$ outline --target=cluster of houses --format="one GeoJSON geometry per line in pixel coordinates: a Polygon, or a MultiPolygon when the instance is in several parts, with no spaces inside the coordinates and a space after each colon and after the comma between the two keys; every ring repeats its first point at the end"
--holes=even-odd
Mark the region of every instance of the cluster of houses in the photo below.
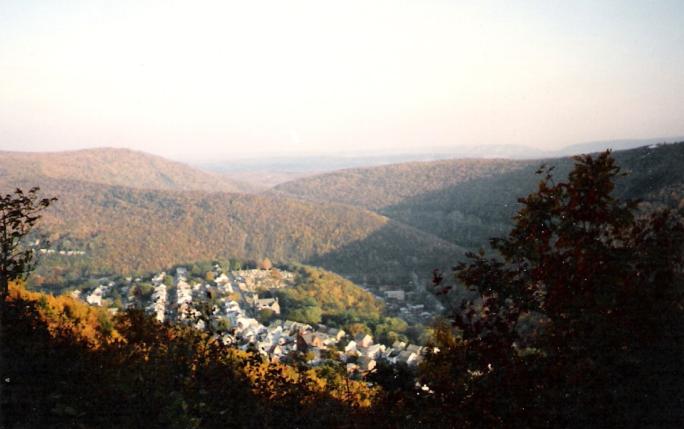
{"type": "Polygon", "coordinates": [[[425,323],[432,319],[434,314],[428,311],[422,303],[416,301],[416,291],[407,291],[400,289],[392,289],[382,288],[378,291],[382,293],[382,299],[386,306],[387,311],[400,317],[410,322],[417,323],[425,323]]]}
{"type": "Polygon", "coordinates": [[[413,367],[421,362],[426,348],[397,341],[391,346],[375,343],[372,336],[361,332],[354,336],[348,335],[343,329],[325,326],[320,324],[314,327],[310,325],[288,320],[274,320],[266,327],[255,319],[243,316],[236,302],[230,302],[228,313],[236,319],[231,331],[219,334],[225,343],[234,344],[244,350],[255,350],[275,362],[286,362],[302,358],[312,367],[329,360],[334,360],[346,363],[347,371],[352,374],[363,374],[373,370],[381,359],[393,364],[404,364],[413,367]]]}
{"type": "Polygon", "coordinates": [[[106,279],[101,279],[100,284],[95,288],[88,293],[84,294],[80,291],[76,290],[71,293],[70,296],[76,299],[82,299],[86,302],[91,305],[98,306],[102,306],[104,297],[114,288],[115,284],[114,282],[106,281],[106,279]]]}
{"type": "MultiPolygon", "coordinates": [[[[372,335],[364,334],[349,335],[342,329],[322,325],[312,326],[294,321],[274,319],[266,326],[256,318],[260,311],[269,310],[277,317],[280,313],[280,305],[277,298],[259,298],[258,291],[295,286],[295,273],[277,270],[245,270],[222,273],[217,266],[213,281],[189,280],[187,269],[178,267],[173,278],[162,272],[149,279],[153,289],[144,300],[137,294],[134,285],[142,279],[129,279],[119,289],[126,298],[126,307],[142,307],[159,321],[177,321],[194,324],[198,329],[206,329],[220,337],[224,343],[234,345],[244,350],[254,350],[274,361],[287,362],[295,359],[302,360],[313,366],[332,360],[344,362],[349,373],[362,374],[372,370],[381,359],[393,364],[417,365],[422,359],[424,348],[416,345],[396,342],[391,346],[375,343],[372,335]],[[202,315],[198,309],[197,302],[210,303],[208,314],[202,315]]],[[[74,293],[74,297],[81,298],[91,305],[106,306],[106,298],[115,286],[115,282],[99,279],[101,284],[86,294],[74,293]]]]}

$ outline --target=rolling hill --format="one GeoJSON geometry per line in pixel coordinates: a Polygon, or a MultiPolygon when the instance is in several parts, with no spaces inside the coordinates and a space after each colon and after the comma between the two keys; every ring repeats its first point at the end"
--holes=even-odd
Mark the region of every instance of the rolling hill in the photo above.
{"type": "Polygon", "coordinates": [[[145,189],[176,190],[195,190],[211,192],[249,192],[253,190],[250,186],[217,174],[205,172],[180,163],[171,161],[160,157],[127,149],[102,148],[73,151],[33,153],[25,152],[0,152],[0,176],[5,182],[30,177],[83,181],[111,185],[145,189]]]}
{"type": "MultiPolygon", "coordinates": [[[[555,167],[553,172],[557,181],[564,180],[574,164],[570,157],[540,161],[522,169],[490,177],[478,179],[437,191],[424,194],[380,210],[384,215],[465,247],[478,247],[486,244],[488,238],[506,234],[512,224],[512,218],[519,208],[517,199],[535,190],[540,178],[534,173],[540,163],[555,167]]],[[[643,208],[649,205],[684,208],[684,144],[653,146],[615,152],[614,156],[618,164],[627,175],[620,178],[616,184],[615,195],[622,199],[635,199],[643,201],[643,208]]]]}
{"type": "Polygon", "coordinates": [[[405,200],[425,193],[442,189],[479,178],[493,176],[520,169],[530,164],[529,161],[490,159],[457,159],[443,161],[413,162],[366,168],[348,169],[292,181],[276,186],[274,192],[315,201],[323,201],[347,204],[377,210],[393,205],[405,200]]]}
{"type": "Polygon", "coordinates": [[[463,255],[463,250],[452,244],[367,210],[336,204],[309,202],[283,196],[145,190],[80,181],[32,177],[9,182],[0,178],[0,189],[40,185],[43,195],[56,196],[60,199],[45,215],[40,225],[57,249],[85,251],[85,255],[72,256],[46,255],[39,273],[47,278],[109,272],[130,273],[154,270],[182,262],[233,257],[244,259],[259,259],[265,257],[282,262],[296,261],[318,265],[338,273],[359,278],[372,274],[378,283],[400,278],[403,284],[412,278],[412,272],[426,279],[437,260],[442,262],[444,268],[463,255]]]}
{"type": "MultiPolygon", "coordinates": [[[[417,277],[424,281],[434,268],[447,268],[463,257],[465,250],[484,246],[489,237],[506,234],[517,207],[517,198],[533,191],[539,179],[534,173],[541,161],[481,160],[460,160],[410,163],[372,168],[346,170],[286,183],[271,192],[259,195],[216,192],[223,184],[212,184],[210,193],[205,190],[211,177],[186,166],[143,154],[108,149],[62,154],[7,154],[0,162],[0,189],[8,191],[15,187],[41,186],[44,194],[60,198],[41,223],[56,249],[85,251],[84,255],[46,255],[42,275],[55,277],[110,272],[145,272],[188,261],[229,258],[256,259],[267,257],[280,262],[300,262],[317,265],[367,284],[406,285],[417,277]],[[108,156],[112,156],[112,167],[106,167],[108,156]],[[168,173],[162,178],[158,173],[166,167],[168,173]],[[134,180],[139,186],[121,186],[134,180]],[[92,156],[94,165],[87,166],[92,156]]],[[[684,207],[684,143],[646,147],[614,153],[619,163],[628,174],[618,184],[617,192],[620,197],[643,198],[650,204],[684,207]]],[[[568,157],[543,161],[556,167],[556,177],[564,178],[573,163],[568,157]]]]}
{"type": "MultiPolygon", "coordinates": [[[[518,208],[517,199],[535,190],[540,177],[534,173],[542,163],[555,167],[554,174],[557,180],[564,180],[573,165],[572,159],[567,157],[532,161],[482,160],[460,160],[402,164],[372,168],[347,170],[285,183],[275,188],[279,191],[302,198],[355,205],[372,209],[392,219],[467,248],[477,248],[486,244],[489,237],[505,235],[511,225],[511,220],[518,208]]],[[[614,157],[627,175],[617,182],[616,195],[622,198],[642,199],[647,204],[684,208],[684,143],[663,145],[656,145],[615,152],[614,157]]]]}

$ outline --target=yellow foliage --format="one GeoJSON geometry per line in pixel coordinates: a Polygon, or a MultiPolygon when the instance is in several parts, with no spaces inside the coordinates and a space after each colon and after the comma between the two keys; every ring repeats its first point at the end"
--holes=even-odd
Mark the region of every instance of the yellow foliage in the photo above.
{"type": "Polygon", "coordinates": [[[282,363],[274,363],[251,353],[232,348],[222,349],[219,354],[211,354],[212,347],[217,345],[216,339],[211,339],[207,333],[183,326],[166,326],[145,317],[144,331],[149,337],[147,341],[128,342],[125,336],[133,327],[131,319],[125,317],[113,319],[106,310],[89,306],[68,296],[55,296],[26,290],[22,285],[10,284],[10,298],[34,302],[40,318],[45,322],[51,335],[68,333],[88,345],[92,350],[103,349],[107,345],[128,348],[127,356],[138,355],[142,361],[152,360],[154,354],[172,353],[166,346],[188,335],[193,345],[194,357],[189,361],[191,372],[196,371],[198,363],[208,358],[226,362],[235,362],[256,395],[270,401],[288,400],[294,398],[302,405],[314,406],[320,398],[327,396],[356,408],[372,407],[374,399],[379,398],[380,388],[368,387],[364,382],[348,379],[344,371],[323,376],[317,369],[301,369],[282,363]],[[111,323],[109,336],[103,334],[103,323],[111,323]]]}
{"type": "Polygon", "coordinates": [[[55,334],[59,330],[68,329],[72,335],[86,342],[93,348],[98,348],[102,341],[114,341],[122,338],[114,328],[110,331],[103,326],[107,322],[111,322],[111,317],[106,309],[91,307],[73,298],[63,295],[58,296],[26,290],[21,283],[9,283],[9,299],[22,299],[38,303],[38,309],[41,317],[46,323],[51,334],[55,334]],[[102,334],[107,331],[107,335],[102,334]]]}

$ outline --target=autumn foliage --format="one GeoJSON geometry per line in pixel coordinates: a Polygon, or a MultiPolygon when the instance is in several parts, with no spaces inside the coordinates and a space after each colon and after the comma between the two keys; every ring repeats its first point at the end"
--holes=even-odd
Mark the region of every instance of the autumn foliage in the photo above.
{"type": "Polygon", "coordinates": [[[2,406],[2,427],[69,427],[76,424],[84,427],[275,427],[286,421],[299,426],[347,427],[366,418],[379,391],[360,382],[349,380],[341,367],[311,369],[272,363],[257,354],[226,346],[203,332],[184,326],[163,325],[139,311],[124,312],[113,317],[104,310],[95,309],[68,297],[57,297],[29,292],[12,286],[5,316],[6,335],[2,350],[3,377],[9,380],[3,387],[2,406]]]}
{"type": "MultiPolygon", "coordinates": [[[[594,156],[578,156],[566,181],[556,182],[551,169],[543,168],[537,190],[521,200],[510,235],[490,241],[495,256],[482,251],[454,268],[454,281],[437,272],[434,291],[452,308],[446,319],[436,325],[430,350],[416,374],[404,366],[381,363],[363,382],[347,378],[343,365],[332,362],[312,370],[294,358],[291,366],[272,363],[257,354],[224,345],[209,334],[184,326],[163,325],[139,311],[127,311],[113,316],[64,297],[51,297],[13,288],[3,316],[2,379],[2,424],[6,427],[328,427],[589,428],[640,427],[677,428],[684,426],[684,225],[681,214],[615,198],[615,181],[622,173],[609,152],[594,156]]],[[[331,319],[339,314],[337,303],[348,294],[346,285],[340,282],[318,298],[331,319]]],[[[313,271],[309,282],[294,291],[291,297],[305,303],[315,293],[313,271]]]]}
{"type": "MultiPolygon", "coordinates": [[[[454,270],[461,285],[476,292],[477,299],[463,301],[452,317],[453,327],[442,326],[436,341],[443,350],[428,360],[426,378],[433,385],[437,407],[452,410],[450,424],[466,427],[494,426],[517,427],[679,427],[684,421],[684,289],[682,266],[684,259],[684,225],[678,214],[668,211],[642,213],[635,202],[621,202],[612,196],[615,178],[622,174],[608,151],[596,157],[579,156],[567,182],[555,183],[549,168],[539,170],[544,175],[536,192],[520,200],[522,207],[515,218],[515,226],[507,238],[492,240],[492,246],[500,255],[492,258],[473,254],[469,263],[460,263],[454,270]]],[[[448,296],[454,287],[438,276],[435,281],[437,293],[448,296]]]]}

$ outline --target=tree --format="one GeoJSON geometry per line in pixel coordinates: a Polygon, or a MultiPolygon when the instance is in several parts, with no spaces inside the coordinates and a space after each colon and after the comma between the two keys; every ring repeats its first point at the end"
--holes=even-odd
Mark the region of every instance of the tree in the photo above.
{"type": "Polygon", "coordinates": [[[24,245],[25,238],[33,228],[41,217],[41,212],[55,202],[57,198],[38,198],[39,188],[34,186],[26,193],[17,188],[14,192],[0,197],[0,300],[3,304],[8,293],[9,281],[23,279],[34,269],[34,249],[27,249],[24,245]]]}
{"type": "Polygon", "coordinates": [[[322,318],[322,312],[321,308],[316,305],[309,305],[307,302],[303,305],[289,310],[285,316],[289,320],[296,321],[313,325],[320,323],[322,318]]]}
{"type": "Polygon", "coordinates": [[[273,310],[269,309],[261,309],[257,314],[256,319],[261,323],[265,325],[269,324],[269,323],[277,318],[276,314],[273,310]]]}
{"type": "MultiPolygon", "coordinates": [[[[443,404],[463,411],[456,419],[467,426],[475,424],[464,410],[479,409],[478,424],[512,426],[610,427],[632,425],[667,427],[680,425],[684,421],[683,380],[684,344],[684,226],[680,216],[670,211],[640,213],[635,202],[621,202],[612,196],[615,181],[621,174],[609,151],[594,157],[586,155],[574,158],[576,163],[566,183],[555,183],[549,168],[538,171],[544,175],[536,192],[518,201],[522,204],[509,237],[490,240],[499,257],[486,257],[484,252],[469,255],[471,261],[455,267],[456,278],[466,289],[477,292],[477,298],[463,301],[452,319],[457,335],[447,326],[437,328],[437,344],[443,351],[428,358],[427,375],[443,404]]],[[[446,285],[441,273],[435,274],[436,293],[449,296],[455,285],[446,285]]]]}
{"type": "Polygon", "coordinates": [[[269,270],[273,267],[272,263],[269,258],[265,258],[260,262],[259,267],[260,269],[265,270],[269,270]]]}
{"type": "Polygon", "coordinates": [[[242,269],[242,264],[239,260],[230,258],[228,266],[227,264],[227,268],[228,267],[225,271],[238,271],[242,269]]]}

